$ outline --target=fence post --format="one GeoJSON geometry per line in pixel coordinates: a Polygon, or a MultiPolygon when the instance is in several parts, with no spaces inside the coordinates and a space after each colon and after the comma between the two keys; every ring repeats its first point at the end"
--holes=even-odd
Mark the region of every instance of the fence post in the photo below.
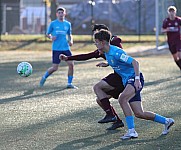
{"type": "MultiPolygon", "coordinates": [[[[94,24],[94,8],[93,8],[95,4],[94,0],[90,0],[92,1],[89,1],[89,3],[91,7],[91,26],[95,25],[94,24]]],[[[93,33],[92,31],[91,37],[91,41],[93,41],[93,33]]]]}
{"type": "Polygon", "coordinates": [[[0,1],[0,42],[1,40],[2,28],[2,4],[1,0],[0,1]]]}
{"type": "Polygon", "coordinates": [[[47,4],[46,0],[44,1],[45,5],[45,41],[47,41],[46,35],[47,25],[47,4]]]}
{"type": "Polygon", "coordinates": [[[156,36],[156,48],[158,51],[159,41],[159,6],[158,2],[159,4],[158,0],[155,0],[155,20],[156,34],[155,32],[156,36]]]}
{"type": "Polygon", "coordinates": [[[141,0],[138,0],[138,29],[139,39],[139,43],[141,40],[141,0]]]}

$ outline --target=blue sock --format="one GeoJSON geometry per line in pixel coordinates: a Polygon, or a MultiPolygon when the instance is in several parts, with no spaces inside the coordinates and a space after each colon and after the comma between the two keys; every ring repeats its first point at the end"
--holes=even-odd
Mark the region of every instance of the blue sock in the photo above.
{"type": "Polygon", "coordinates": [[[73,76],[68,76],[68,84],[71,84],[73,79],[73,76]]]}
{"type": "Polygon", "coordinates": [[[164,124],[166,123],[166,118],[160,115],[156,114],[154,120],[154,121],[159,123],[164,124]]]}
{"type": "Polygon", "coordinates": [[[134,117],[132,116],[126,116],[126,121],[128,129],[130,129],[135,128],[134,121],[134,117]]]}
{"type": "Polygon", "coordinates": [[[48,72],[47,70],[43,76],[45,79],[50,75],[48,72]]]}

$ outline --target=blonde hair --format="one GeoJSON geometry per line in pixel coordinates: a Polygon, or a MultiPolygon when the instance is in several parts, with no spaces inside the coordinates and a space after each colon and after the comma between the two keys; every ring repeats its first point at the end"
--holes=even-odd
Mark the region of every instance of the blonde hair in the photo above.
{"type": "Polygon", "coordinates": [[[171,12],[169,11],[174,10],[176,13],[177,9],[175,6],[169,6],[167,10],[167,12],[171,12]]]}
{"type": "Polygon", "coordinates": [[[66,12],[66,9],[63,7],[58,7],[56,10],[56,12],[61,11],[66,12]]]}

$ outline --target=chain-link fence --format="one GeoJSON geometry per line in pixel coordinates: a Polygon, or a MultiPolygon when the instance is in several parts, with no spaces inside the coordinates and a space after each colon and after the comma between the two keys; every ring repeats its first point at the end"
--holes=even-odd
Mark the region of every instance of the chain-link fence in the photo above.
{"type": "MultiPolygon", "coordinates": [[[[103,23],[107,25],[114,34],[154,34],[155,30],[155,0],[92,0],[86,0],[77,3],[73,2],[73,0],[66,4],[66,0],[63,4],[61,0],[54,1],[50,0],[51,3],[58,3],[67,9],[67,15],[66,19],[72,22],[73,34],[91,34],[91,25],[95,23],[103,23]]],[[[52,10],[52,13],[55,13],[50,7],[46,5],[45,0],[0,0],[1,18],[1,34],[44,34],[50,21],[51,14],[50,10],[52,10]]],[[[167,13],[166,9],[170,5],[174,4],[174,0],[158,0],[159,4],[159,20],[160,24],[159,26],[161,29],[162,20],[166,17],[167,13]]]]}
{"type": "Polygon", "coordinates": [[[23,1],[17,0],[2,0],[1,3],[1,33],[4,34],[40,34],[44,33],[47,22],[48,15],[46,11],[47,9],[47,7],[43,1],[28,1],[23,3],[23,1]]]}
{"type": "MultiPolygon", "coordinates": [[[[155,5],[155,0],[149,1],[151,0],[103,0],[96,0],[94,1],[86,1],[78,4],[69,9],[69,18],[72,22],[74,29],[74,33],[79,34],[86,33],[84,34],[89,33],[91,24],[98,23],[103,23],[107,25],[113,33],[114,34],[154,34],[155,32],[155,18],[156,14],[155,5]]],[[[173,0],[158,0],[159,4],[159,15],[160,29],[163,20],[167,15],[167,7],[174,4],[173,0]]]]}

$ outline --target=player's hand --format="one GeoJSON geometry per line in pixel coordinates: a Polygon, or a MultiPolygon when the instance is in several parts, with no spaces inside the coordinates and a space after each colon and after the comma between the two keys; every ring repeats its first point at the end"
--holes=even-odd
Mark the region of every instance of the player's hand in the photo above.
{"type": "Polygon", "coordinates": [[[169,27],[167,27],[166,30],[166,32],[171,32],[171,28],[169,27]]]}
{"type": "Polygon", "coordinates": [[[54,41],[56,40],[56,36],[52,36],[51,38],[53,42],[54,41]]]}
{"type": "Polygon", "coordinates": [[[73,44],[73,42],[69,41],[69,46],[72,46],[73,44]]]}
{"type": "Polygon", "coordinates": [[[166,27],[168,28],[163,28],[165,29],[162,28],[161,32],[164,33],[170,32],[170,30],[171,32],[170,27],[166,27]]]}
{"type": "Polygon", "coordinates": [[[62,54],[60,54],[59,57],[60,61],[61,60],[67,61],[68,59],[68,57],[66,55],[62,54]]]}
{"type": "Polygon", "coordinates": [[[100,62],[102,63],[99,63],[95,66],[100,67],[105,67],[109,66],[108,63],[100,62]]]}
{"type": "Polygon", "coordinates": [[[135,79],[134,85],[137,91],[140,90],[141,90],[142,86],[140,80],[139,79],[135,79]]]}

